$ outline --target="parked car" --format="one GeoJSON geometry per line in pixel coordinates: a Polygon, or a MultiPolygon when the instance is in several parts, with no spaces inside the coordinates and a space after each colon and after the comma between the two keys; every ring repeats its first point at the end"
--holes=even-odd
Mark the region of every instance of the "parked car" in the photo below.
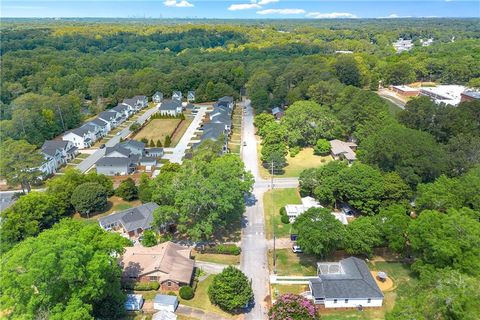
{"type": "Polygon", "coordinates": [[[292,246],[292,251],[295,253],[303,253],[303,251],[300,246],[299,246],[295,244],[295,245],[292,246]]]}
{"type": "Polygon", "coordinates": [[[105,148],[107,146],[104,144],[102,144],[98,147],[101,149],[105,148]]]}

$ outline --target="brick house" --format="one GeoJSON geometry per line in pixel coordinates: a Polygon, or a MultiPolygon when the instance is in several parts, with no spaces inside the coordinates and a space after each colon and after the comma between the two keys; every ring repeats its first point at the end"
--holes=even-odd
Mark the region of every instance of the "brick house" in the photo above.
{"type": "Polygon", "coordinates": [[[181,286],[190,285],[192,279],[194,268],[194,260],[191,259],[191,249],[168,241],[152,247],[144,247],[140,245],[136,245],[132,247],[127,247],[120,261],[120,265],[123,269],[122,276],[122,281],[126,282],[131,281],[150,282],[155,281],[159,283],[162,290],[167,291],[177,291],[181,286]]]}

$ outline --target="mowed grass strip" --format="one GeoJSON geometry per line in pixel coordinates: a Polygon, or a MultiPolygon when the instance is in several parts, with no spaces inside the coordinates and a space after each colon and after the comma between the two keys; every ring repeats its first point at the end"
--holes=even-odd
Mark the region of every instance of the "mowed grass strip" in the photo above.
{"type": "Polygon", "coordinates": [[[285,224],[281,222],[280,208],[281,208],[288,204],[301,204],[301,199],[298,190],[295,188],[287,188],[283,189],[276,189],[265,192],[263,199],[264,205],[265,225],[265,229],[267,239],[273,239],[273,231],[275,231],[275,235],[277,238],[282,237],[289,237],[290,234],[291,224],[285,224]]]}
{"type": "MultiPolygon", "coordinates": [[[[286,249],[276,249],[276,267],[277,275],[282,276],[316,276],[316,263],[320,260],[316,256],[304,253],[294,253],[291,248],[286,249]]],[[[270,270],[274,271],[273,270],[273,250],[270,250],[268,254],[269,258],[270,270]]]]}
{"type": "Polygon", "coordinates": [[[221,254],[201,253],[197,252],[193,249],[192,254],[192,256],[196,259],[194,260],[200,261],[214,263],[229,265],[236,265],[240,264],[240,255],[231,255],[221,254]]]}
{"type": "Polygon", "coordinates": [[[156,143],[157,140],[160,140],[163,144],[167,135],[172,135],[175,129],[181,120],[179,119],[153,119],[135,135],[134,139],[139,141],[144,138],[148,139],[148,141],[152,140],[156,143]]]}

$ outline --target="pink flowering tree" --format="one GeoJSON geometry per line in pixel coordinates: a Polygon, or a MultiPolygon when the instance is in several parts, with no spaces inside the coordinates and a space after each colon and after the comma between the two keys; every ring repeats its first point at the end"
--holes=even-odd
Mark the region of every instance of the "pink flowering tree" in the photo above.
{"type": "Polygon", "coordinates": [[[277,300],[269,312],[269,320],[314,320],[319,319],[316,314],[315,307],[311,301],[299,295],[291,294],[286,294],[279,296],[277,300]]]}

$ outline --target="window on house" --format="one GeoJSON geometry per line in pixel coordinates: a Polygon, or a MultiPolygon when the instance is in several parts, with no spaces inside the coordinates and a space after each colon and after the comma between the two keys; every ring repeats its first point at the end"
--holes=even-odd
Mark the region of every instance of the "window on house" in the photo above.
{"type": "Polygon", "coordinates": [[[335,305],[337,303],[337,299],[335,299],[333,301],[335,305]]]}
{"type": "Polygon", "coordinates": [[[371,303],[371,298],[368,298],[367,303],[371,303]]]}
{"type": "Polygon", "coordinates": [[[172,282],[170,281],[168,281],[167,284],[168,287],[171,287],[172,286],[172,282]]]}
{"type": "Polygon", "coordinates": [[[345,299],[345,303],[348,303],[349,300],[347,299],[345,299]]]}

